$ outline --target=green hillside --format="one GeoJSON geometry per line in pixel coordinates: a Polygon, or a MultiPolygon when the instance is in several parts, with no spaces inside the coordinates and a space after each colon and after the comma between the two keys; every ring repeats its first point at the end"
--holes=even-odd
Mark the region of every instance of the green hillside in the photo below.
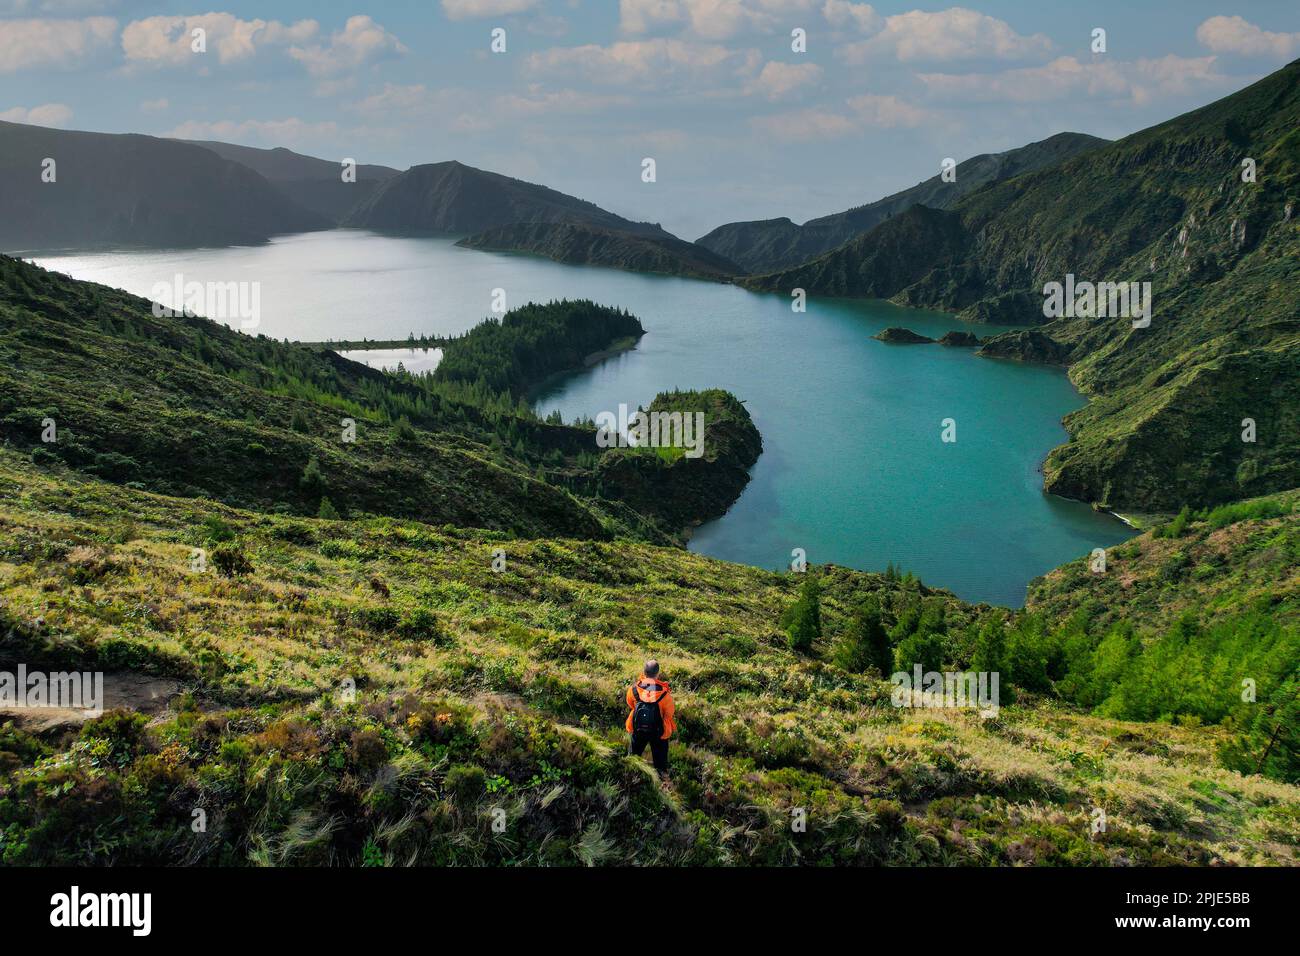
{"type": "MultiPolygon", "coordinates": [[[[857,636],[862,605],[882,617],[897,654],[967,665],[993,654],[991,634],[1007,634],[1018,688],[1035,681],[1034,641],[1054,631],[1020,616],[1003,632],[1004,611],[967,605],[907,578],[820,568],[822,633],[806,655],[789,650],[779,622],[800,580],[654,546],[570,540],[510,541],[496,534],[386,518],[334,521],[244,512],[202,500],[155,496],[0,452],[0,610],[6,621],[0,663],[107,669],[111,686],[141,675],[173,687],[161,701],[126,700],[128,710],[38,733],[15,721],[0,728],[0,853],[5,863],[398,864],[410,863],[1119,864],[1295,863],[1300,843],[1300,786],[1226,768],[1237,732],[1190,718],[1153,724],[1092,715],[1057,692],[1004,689],[1000,714],[985,721],[970,710],[893,708],[888,683],[831,662],[857,636]],[[664,661],[679,704],[674,781],[662,789],[642,765],[622,757],[623,686],[649,653],[664,661]],[[194,549],[207,549],[213,566],[195,571],[194,549]],[[205,810],[206,832],[191,830],[194,808],[205,810]],[[805,811],[807,832],[791,830],[792,812],[805,811]],[[1105,832],[1091,832],[1097,808],[1107,815],[1105,832]]],[[[1271,724],[1268,659],[1246,662],[1259,681],[1261,726],[1243,744],[1253,760],[1271,724]]],[[[1283,533],[1294,579],[1298,542],[1293,518],[1272,533],[1283,533]]],[[[1105,671],[1110,681],[1141,669],[1139,647],[1128,666],[1105,671]]],[[[1064,633],[1087,633],[1076,613],[1064,633]]],[[[1222,673],[1232,694],[1237,673],[1222,673]]]]}
{"type": "Polygon", "coordinates": [[[1298,62],[1215,104],[1046,168],[985,187],[943,212],[916,207],[810,264],[747,282],[760,289],[893,298],[898,303],[951,310],[978,321],[1040,325],[1041,338],[1017,334],[985,345],[985,355],[1064,361],[1091,403],[1065,420],[1071,441],[1053,451],[1045,468],[1047,490],[1121,509],[1169,511],[1288,489],[1300,483],[1300,305],[1293,291],[1300,287],[1300,134],[1300,66],[1298,62]],[[1153,303],[1150,327],[1134,328],[1130,317],[1044,319],[1044,283],[1065,281],[1067,274],[1092,282],[1151,282],[1153,303]],[[1244,183],[1242,162],[1255,160],[1257,181],[1244,183]],[[1241,439],[1247,417],[1255,422],[1255,441],[1241,439]]]}

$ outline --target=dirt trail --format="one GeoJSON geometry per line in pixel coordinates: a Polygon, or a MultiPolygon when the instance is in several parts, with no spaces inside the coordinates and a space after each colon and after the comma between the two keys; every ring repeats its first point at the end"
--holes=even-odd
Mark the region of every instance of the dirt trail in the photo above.
{"type": "MultiPolygon", "coordinates": [[[[125,709],[148,714],[156,713],[165,708],[168,702],[180,692],[182,686],[178,681],[130,672],[104,673],[103,684],[103,710],[125,709]]],[[[73,708],[51,707],[0,707],[0,721],[15,719],[29,732],[38,734],[58,728],[76,728],[95,715],[90,712],[73,708]]]]}

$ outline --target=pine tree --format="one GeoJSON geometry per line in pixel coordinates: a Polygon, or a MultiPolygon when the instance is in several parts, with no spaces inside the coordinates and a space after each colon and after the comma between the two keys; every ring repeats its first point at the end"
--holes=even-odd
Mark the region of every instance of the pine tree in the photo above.
{"type": "Polygon", "coordinates": [[[783,614],[782,623],[787,632],[790,649],[800,653],[809,653],[812,649],[814,642],[821,637],[820,596],[820,586],[815,574],[807,573],[796,602],[783,614]]]}

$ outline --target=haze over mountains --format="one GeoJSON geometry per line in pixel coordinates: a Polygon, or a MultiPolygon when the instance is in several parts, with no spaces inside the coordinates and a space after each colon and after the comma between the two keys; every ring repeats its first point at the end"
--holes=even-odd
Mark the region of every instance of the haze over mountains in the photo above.
{"type": "Polygon", "coordinates": [[[831,215],[812,219],[800,226],[785,218],[729,223],[716,228],[696,242],[736,262],[752,273],[767,273],[798,265],[829,251],[917,204],[943,210],[985,185],[1048,166],[1107,142],[1094,136],[1066,132],[1003,153],[978,155],[956,165],[954,181],[945,182],[940,174],[883,199],[831,215]]]}
{"type": "Polygon", "coordinates": [[[217,153],[224,158],[240,163],[257,172],[298,205],[324,216],[336,223],[340,222],[354,206],[372,193],[379,183],[399,174],[399,170],[380,165],[358,164],[355,182],[343,182],[341,163],[304,155],[281,147],[262,149],[213,141],[189,141],[217,153]]]}
{"type": "Polygon", "coordinates": [[[187,246],[260,242],[275,234],[329,228],[330,220],[299,205],[253,170],[193,144],[147,136],[74,132],[0,121],[0,249],[21,250],[110,245],[150,245],[187,246]]]}

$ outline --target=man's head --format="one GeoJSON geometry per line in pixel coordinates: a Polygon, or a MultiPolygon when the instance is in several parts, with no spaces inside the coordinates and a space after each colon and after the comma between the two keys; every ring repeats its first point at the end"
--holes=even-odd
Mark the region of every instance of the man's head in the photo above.
{"type": "Polygon", "coordinates": [[[659,664],[654,658],[646,661],[643,672],[646,677],[652,679],[657,677],[660,669],[659,664]]]}

